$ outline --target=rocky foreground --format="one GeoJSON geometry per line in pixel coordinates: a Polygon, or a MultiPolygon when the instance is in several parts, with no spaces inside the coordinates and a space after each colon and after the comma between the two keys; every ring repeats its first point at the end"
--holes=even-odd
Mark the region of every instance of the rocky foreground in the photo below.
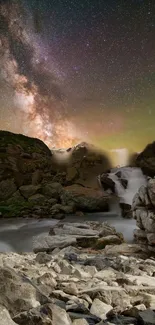
{"type": "MultiPolygon", "coordinates": [[[[58,163],[53,149],[52,153],[42,141],[0,130],[0,212],[2,217],[24,216],[41,218],[46,217],[61,219],[67,214],[74,213],[77,218],[76,223],[60,223],[49,231],[49,235],[42,235],[35,238],[33,248],[34,253],[24,254],[11,253],[7,254],[0,253],[0,325],[104,325],[155,325],[155,192],[155,178],[148,179],[146,186],[141,187],[133,200],[132,209],[133,216],[136,220],[138,228],[134,233],[137,243],[130,245],[124,242],[123,236],[112,227],[105,223],[94,222],[78,223],[84,212],[93,211],[107,211],[110,196],[95,187],[97,175],[105,172],[110,166],[107,158],[102,154],[84,144],[66,150],[66,154],[70,155],[70,161],[58,163]]],[[[140,167],[146,176],[155,177],[154,148],[154,143],[146,148],[136,159],[136,166],[140,167]]],[[[106,188],[113,187],[113,183],[106,180],[106,188]]],[[[123,182],[125,190],[128,183],[123,182]]],[[[122,183],[122,174],[118,175],[122,183]]]]}
{"type": "Polygon", "coordinates": [[[134,244],[132,245],[125,244],[122,237],[111,227],[106,224],[99,224],[97,221],[92,223],[79,224],[71,224],[61,225],[50,230],[51,242],[56,243],[49,249],[44,247],[44,252],[39,250],[38,245],[38,253],[20,254],[13,253],[5,254],[0,253],[0,325],[91,325],[96,324],[101,325],[105,324],[110,325],[116,324],[129,325],[151,325],[155,324],[155,259],[149,257],[143,246],[134,244]],[[63,240],[60,246],[60,236],[65,237],[68,242],[63,240]],[[59,241],[55,242],[55,236],[59,237],[59,241]],[[70,242],[71,236],[74,241],[70,242]]]}

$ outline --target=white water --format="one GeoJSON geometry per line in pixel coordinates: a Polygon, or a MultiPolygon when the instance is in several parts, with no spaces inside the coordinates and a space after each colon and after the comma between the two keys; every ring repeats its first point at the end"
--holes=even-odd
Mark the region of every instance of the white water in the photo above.
{"type": "MultiPolygon", "coordinates": [[[[79,222],[90,221],[94,221],[107,222],[116,228],[117,231],[123,233],[124,237],[127,242],[133,242],[133,231],[136,227],[135,220],[131,219],[123,219],[121,216],[121,211],[119,206],[119,202],[131,204],[133,197],[136,193],[141,185],[146,185],[146,179],[139,168],[130,168],[125,167],[123,168],[117,168],[112,170],[109,176],[115,183],[116,193],[119,198],[114,197],[110,202],[110,211],[105,213],[92,213],[87,214],[80,218],[74,215],[69,216],[63,221],[70,222],[74,222],[78,220],[79,222]],[[119,171],[121,171],[121,179],[128,179],[128,186],[126,190],[122,186],[116,174],[119,171]]],[[[13,220],[0,220],[0,251],[3,252],[13,251],[20,252],[26,252],[32,251],[34,237],[44,233],[48,234],[50,227],[51,227],[58,223],[58,221],[53,219],[35,220],[11,219],[13,220]]]]}
{"type": "Polygon", "coordinates": [[[140,168],[133,167],[122,167],[124,168],[120,168],[112,169],[111,173],[107,174],[109,175],[107,176],[115,182],[115,191],[117,196],[119,197],[120,203],[125,203],[131,205],[132,205],[133,198],[136,193],[137,193],[139,189],[142,185],[146,185],[146,178],[143,174],[140,168]],[[119,170],[121,173],[121,179],[127,180],[128,182],[127,190],[126,188],[125,190],[116,174],[119,170]]]}

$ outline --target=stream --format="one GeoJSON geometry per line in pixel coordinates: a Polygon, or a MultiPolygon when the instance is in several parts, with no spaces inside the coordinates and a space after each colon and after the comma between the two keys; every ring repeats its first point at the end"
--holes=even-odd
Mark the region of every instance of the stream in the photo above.
{"type": "MultiPolygon", "coordinates": [[[[34,237],[43,234],[48,234],[50,228],[56,225],[60,221],[53,219],[25,219],[18,218],[14,219],[0,219],[0,252],[7,252],[11,251],[20,253],[21,252],[31,252],[33,248],[33,243],[34,237]]],[[[107,222],[116,228],[117,231],[123,233],[125,240],[130,243],[133,241],[133,231],[136,227],[135,220],[131,219],[124,219],[117,213],[112,211],[108,212],[90,213],[84,215],[83,217],[78,217],[74,215],[67,216],[62,222],[73,222],[77,221],[79,222],[90,221],[94,221],[107,222]]]]}
{"type": "MultiPolygon", "coordinates": [[[[146,178],[143,174],[140,168],[134,167],[124,167],[122,168],[118,168],[112,169],[110,173],[106,175],[110,179],[115,183],[115,195],[109,201],[109,212],[88,213],[81,217],[73,215],[66,216],[63,222],[77,222],[94,221],[107,222],[111,225],[115,227],[117,231],[123,233],[125,240],[129,243],[133,242],[133,231],[136,227],[136,221],[132,219],[123,219],[121,215],[121,209],[120,211],[119,201],[131,205],[134,196],[140,187],[146,185],[146,178]],[[124,188],[122,184],[122,180],[127,180],[127,187],[124,188]]],[[[34,237],[43,234],[48,234],[50,228],[56,225],[60,221],[52,219],[41,219],[39,220],[15,218],[16,219],[0,219],[0,251],[3,252],[13,251],[16,252],[32,252],[33,248],[33,243],[34,237]]]]}

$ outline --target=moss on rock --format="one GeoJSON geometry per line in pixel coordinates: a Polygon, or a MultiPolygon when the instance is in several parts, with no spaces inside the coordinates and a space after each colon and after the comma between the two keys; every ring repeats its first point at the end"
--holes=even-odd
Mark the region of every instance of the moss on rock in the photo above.
{"type": "Polygon", "coordinates": [[[0,211],[3,217],[20,217],[23,212],[25,213],[27,210],[32,209],[33,205],[33,203],[25,201],[21,202],[15,202],[9,205],[8,206],[7,202],[2,202],[0,206],[0,211]]]}

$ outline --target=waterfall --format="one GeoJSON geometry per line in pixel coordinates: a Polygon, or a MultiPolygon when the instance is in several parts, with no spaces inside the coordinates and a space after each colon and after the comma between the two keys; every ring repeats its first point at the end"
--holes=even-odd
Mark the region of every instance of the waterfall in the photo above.
{"type": "Polygon", "coordinates": [[[115,184],[115,192],[116,194],[119,198],[120,203],[124,203],[127,204],[132,205],[133,198],[134,196],[142,185],[146,186],[146,178],[143,174],[140,168],[136,167],[121,167],[123,168],[118,168],[112,169],[108,176],[115,184]],[[125,188],[122,184],[122,180],[126,181],[127,187],[125,188]]]}

